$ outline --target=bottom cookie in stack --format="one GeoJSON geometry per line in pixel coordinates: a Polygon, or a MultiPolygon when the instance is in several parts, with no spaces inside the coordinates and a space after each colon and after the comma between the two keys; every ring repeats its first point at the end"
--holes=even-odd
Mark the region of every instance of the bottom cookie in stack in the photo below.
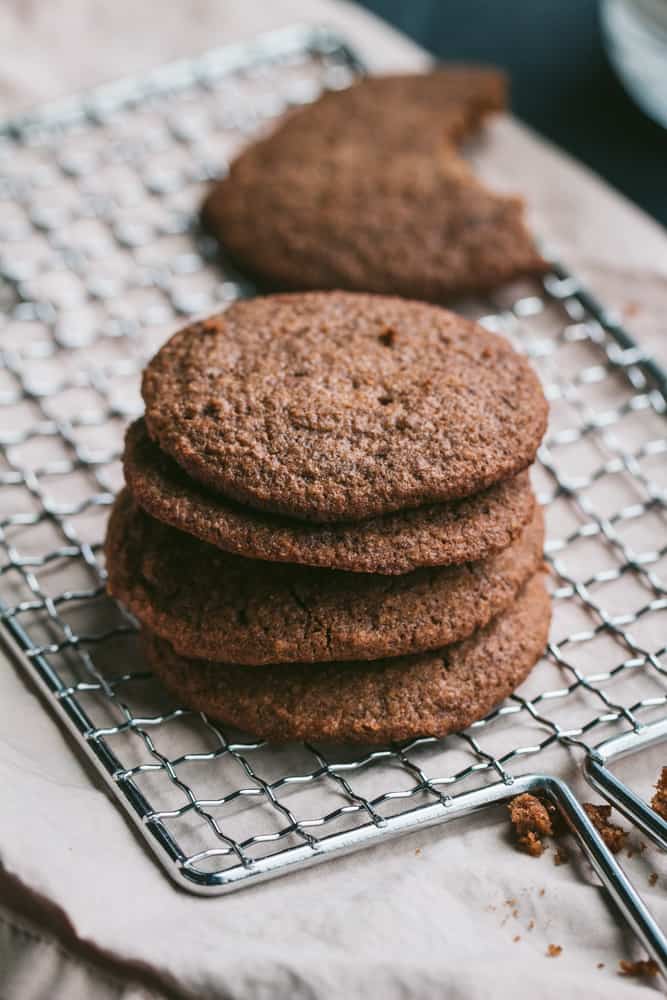
{"type": "Polygon", "coordinates": [[[550,618],[550,601],[540,572],[525,585],[516,601],[492,622],[463,641],[421,654],[374,661],[283,664],[252,668],[187,658],[177,654],[170,643],[145,630],[141,635],[145,658],[170,692],[184,703],[241,729],[278,742],[296,740],[380,743],[426,736],[441,737],[464,728],[485,715],[511,693],[525,679],[546,645],[550,618]]]}
{"type": "Polygon", "coordinates": [[[549,622],[549,604],[542,577],[543,517],[538,507],[517,539],[500,552],[459,566],[427,567],[399,576],[353,573],[249,559],[230,554],[147,516],[125,489],[117,499],[109,524],[106,549],[110,589],[142,622],[145,656],[159,677],[183,703],[264,738],[377,742],[431,735],[441,736],[466,726],[485,715],[523,680],[544,648],[549,622]]]}

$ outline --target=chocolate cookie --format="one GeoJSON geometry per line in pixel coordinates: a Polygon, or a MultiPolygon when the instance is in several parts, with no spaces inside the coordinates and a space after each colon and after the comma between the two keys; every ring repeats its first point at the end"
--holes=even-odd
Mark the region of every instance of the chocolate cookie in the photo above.
{"type": "Polygon", "coordinates": [[[319,525],[253,510],[213,494],[188,477],[179,466],[150,440],[143,420],[137,420],[127,431],[123,458],[125,478],[134,499],[150,516],[222,549],[245,557],[270,561],[295,563],[365,573],[402,574],[423,566],[443,566],[481,559],[509,546],[532,516],[535,503],[527,471],[471,497],[360,521],[328,525],[319,525]]]}
{"type": "Polygon", "coordinates": [[[183,329],[165,344],[145,369],[142,389],[146,407],[146,424],[151,438],[197,480],[226,497],[262,509],[315,521],[352,520],[470,495],[519,473],[532,462],[546,426],[547,406],[537,377],[528,363],[507,341],[470,321],[438,307],[386,297],[336,292],[271,296],[235,303],[224,313],[183,329]]]}
{"type": "Polygon", "coordinates": [[[248,149],[232,166],[227,177],[214,186],[203,207],[204,225],[218,238],[237,266],[258,283],[268,289],[342,289],[390,294],[440,303],[468,293],[485,292],[515,278],[544,272],[545,266],[525,226],[522,199],[497,195],[483,186],[457,156],[440,153],[427,156],[405,153],[380,161],[359,146],[340,146],[322,158],[294,158],[281,148],[277,136],[266,150],[248,149]]]}
{"type": "Polygon", "coordinates": [[[143,648],[147,661],[179,702],[258,736],[277,741],[302,740],[328,740],[379,743],[425,736],[441,736],[462,729],[483,717],[522,682],[546,646],[550,616],[550,604],[541,572],[530,580],[517,599],[500,617],[465,641],[434,652],[374,662],[259,667],[255,670],[180,657],[168,642],[143,632],[143,648]]]}
{"type": "Polygon", "coordinates": [[[369,659],[418,652],[462,639],[507,607],[526,580],[535,573],[542,561],[543,519],[540,507],[519,539],[503,552],[478,562],[455,567],[421,569],[402,576],[358,574],[250,560],[225,553],[148,517],[125,490],[119,497],[110,518],[106,548],[110,592],[124,603],[146,628],[169,640],[180,654],[249,665],[269,663],[369,659]]]}
{"type": "Polygon", "coordinates": [[[524,224],[522,200],[495,195],[478,181],[453,144],[473,132],[488,113],[504,107],[505,79],[495,71],[459,68],[423,75],[367,79],[343,91],[331,93],[288,117],[273,134],[251,145],[232,163],[228,175],[213,187],[202,208],[203,222],[244,270],[264,284],[281,289],[344,289],[396,294],[438,302],[466,292],[487,290],[519,275],[540,273],[545,266],[524,224]]]}

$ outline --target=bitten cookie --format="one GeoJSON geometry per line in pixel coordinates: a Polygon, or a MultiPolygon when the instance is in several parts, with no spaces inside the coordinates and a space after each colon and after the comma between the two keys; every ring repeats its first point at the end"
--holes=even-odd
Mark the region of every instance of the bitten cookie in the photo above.
{"type": "Polygon", "coordinates": [[[203,222],[242,268],[266,286],[285,289],[344,289],[394,294],[440,302],[462,293],[487,290],[515,277],[542,272],[545,266],[524,223],[522,199],[496,195],[477,179],[454,145],[478,128],[485,115],[504,106],[505,83],[502,75],[490,70],[454,68],[423,75],[366,79],[341,92],[331,93],[286,118],[272,135],[249,146],[231,165],[228,175],[214,186],[202,207],[203,222]]]}
{"type": "Polygon", "coordinates": [[[479,560],[505,548],[516,539],[533,514],[535,503],[527,471],[470,497],[355,522],[321,525],[254,510],[216,495],[187,476],[182,469],[150,440],[143,420],[137,420],[127,431],[123,461],[126,482],[135,501],[152,517],[222,549],[247,558],[309,565],[363,573],[402,574],[423,566],[441,566],[479,560]]]}
{"type": "Polygon", "coordinates": [[[357,146],[339,146],[322,158],[305,161],[281,149],[277,135],[269,148],[247,150],[232,166],[229,175],[212,190],[203,208],[203,220],[242,270],[267,289],[339,289],[396,294],[425,301],[444,302],[465,294],[488,291],[510,280],[544,271],[545,266],[525,226],[522,199],[495,194],[478,181],[460,158],[442,152],[427,157],[404,152],[381,162],[357,146]]]}
{"type": "Polygon", "coordinates": [[[168,640],[180,654],[249,665],[269,663],[367,659],[401,655],[438,647],[462,639],[503,611],[542,563],[543,519],[540,507],[519,539],[504,551],[481,561],[452,567],[422,569],[399,577],[359,574],[250,560],[231,555],[153,520],[134,504],[127,490],[119,495],[110,519],[106,547],[109,588],[148,629],[168,640]]]}
{"type": "Polygon", "coordinates": [[[319,522],[358,519],[467,496],[518,474],[532,462],[546,426],[547,406],[539,381],[527,360],[516,352],[506,340],[453,313],[431,305],[378,296],[335,292],[269,296],[236,303],[224,313],[191,325],[172,337],[148,364],[143,379],[146,424],[150,437],[195,479],[224,496],[256,508],[319,522]]]}
{"type": "Polygon", "coordinates": [[[550,604],[541,572],[530,580],[516,602],[484,629],[462,642],[431,653],[376,662],[246,668],[183,658],[168,643],[147,632],[142,633],[144,653],[151,667],[179,702],[260,737],[276,741],[325,740],[378,743],[424,736],[442,736],[464,728],[487,714],[523,681],[545,648],[550,618],[550,604]]]}

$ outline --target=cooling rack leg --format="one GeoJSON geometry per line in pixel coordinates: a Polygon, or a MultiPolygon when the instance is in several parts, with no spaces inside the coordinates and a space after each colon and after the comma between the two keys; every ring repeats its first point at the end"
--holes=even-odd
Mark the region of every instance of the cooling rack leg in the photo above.
{"type": "Polygon", "coordinates": [[[544,789],[561,811],[568,825],[579,841],[587,857],[612,899],[650,955],[657,964],[662,976],[667,980],[667,940],[645,904],[602,839],[575,796],[566,784],[556,779],[546,778],[544,789]]]}
{"type": "Polygon", "coordinates": [[[609,763],[661,742],[667,739],[667,720],[661,720],[609,739],[598,745],[587,757],[584,764],[584,774],[588,782],[646,836],[662,850],[667,850],[667,823],[625,784],[616,777],[608,768],[609,763]]]}
{"type": "Polygon", "coordinates": [[[585,775],[590,784],[608,801],[613,805],[660,849],[667,850],[667,823],[630,789],[622,782],[598,759],[592,756],[587,759],[584,767],[585,775]]]}

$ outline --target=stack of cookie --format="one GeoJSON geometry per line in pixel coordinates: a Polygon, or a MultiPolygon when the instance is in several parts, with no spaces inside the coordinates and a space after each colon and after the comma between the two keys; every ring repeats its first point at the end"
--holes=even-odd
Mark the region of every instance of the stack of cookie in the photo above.
{"type": "Polygon", "coordinates": [[[543,525],[526,473],[544,432],[547,407],[538,381],[527,362],[505,340],[437,306],[372,295],[321,292],[263,297],[235,304],[224,313],[184,329],[165,344],[144,371],[145,414],[127,433],[124,461],[127,485],[112,511],[106,545],[110,589],[141,621],[145,657],[169,689],[184,703],[262,738],[377,742],[449,733],[483,716],[522,681],[544,649],[550,608],[541,573],[543,525]]]}

